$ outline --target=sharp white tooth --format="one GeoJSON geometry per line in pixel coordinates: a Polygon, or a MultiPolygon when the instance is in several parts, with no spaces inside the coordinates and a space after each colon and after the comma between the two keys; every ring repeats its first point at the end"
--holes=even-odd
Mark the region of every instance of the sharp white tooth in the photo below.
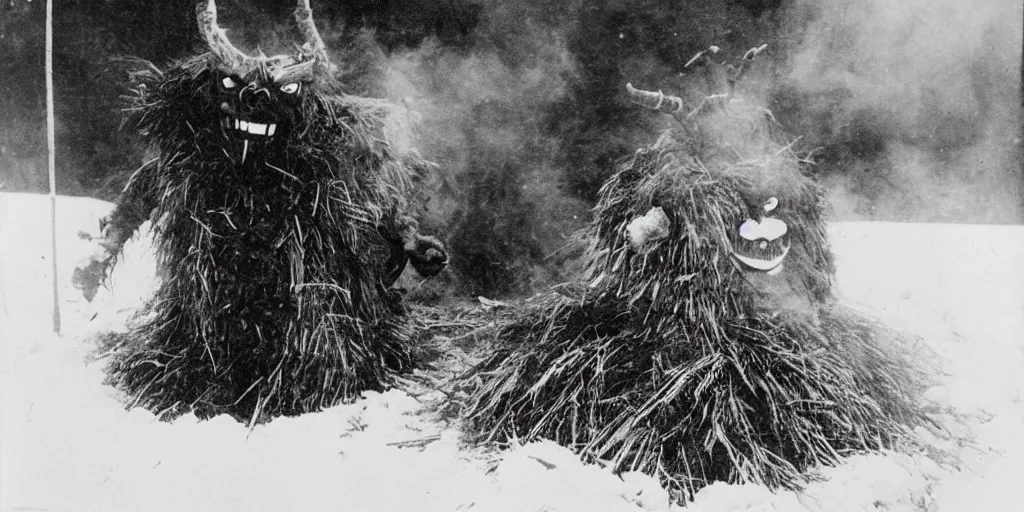
{"type": "Polygon", "coordinates": [[[239,125],[240,123],[238,119],[235,119],[234,122],[234,127],[235,129],[239,129],[239,125]]]}
{"type": "Polygon", "coordinates": [[[247,156],[248,144],[248,140],[243,140],[243,144],[242,163],[246,162],[245,161],[247,156]]]}
{"type": "Polygon", "coordinates": [[[253,134],[261,135],[265,135],[266,131],[266,125],[259,123],[250,123],[248,131],[253,134]]]}
{"type": "Polygon", "coordinates": [[[239,129],[243,131],[248,131],[248,127],[249,123],[246,121],[240,121],[240,125],[239,129]]]}
{"type": "Polygon", "coordinates": [[[270,124],[268,128],[267,136],[273,136],[275,132],[276,126],[276,124],[270,124]]]}

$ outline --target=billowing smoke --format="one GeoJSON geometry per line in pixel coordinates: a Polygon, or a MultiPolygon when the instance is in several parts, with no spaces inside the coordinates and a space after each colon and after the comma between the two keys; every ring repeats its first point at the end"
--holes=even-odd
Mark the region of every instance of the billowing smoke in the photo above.
{"type": "Polygon", "coordinates": [[[781,70],[773,107],[808,144],[821,146],[821,174],[831,190],[835,218],[973,222],[1019,222],[1022,218],[1022,177],[1019,158],[1020,119],[1021,3],[1015,0],[997,0],[979,3],[962,0],[798,0],[785,11],[791,27],[792,46],[781,70]]]}
{"type": "MultiPolygon", "coordinates": [[[[624,86],[627,81],[646,82],[650,87],[679,88],[678,74],[688,57],[717,38],[716,27],[729,11],[749,25],[750,17],[739,7],[725,0],[702,12],[699,6],[668,8],[665,4],[616,1],[599,3],[483,2],[471,36],[461,46],[442,45],[435,39],[386,52],[383,92],[390,98],[407,103],[421,118],[419,148],[441,165],[437,178],[427,185],[430,199],[422,216],[424,226],[442,233],[453,254],[452,272],[438,284],[449,293],[503,295],[525,293],[570,277],[575,267],[574,253],[582,246],[572,236],[590,217],[589,209],[601,184],[613,172],[615,161],[654,139],[659,119],[629,103],[624,86]]],[[[733,35],[734,53],[745,50],[743,38],[733,35]]]]}
{"type": "Polygon", "coordinates": [[[575,78],[575,65],[560,29],[523,19],[513,27],[511,17],[488,12],[479,29],[488,36],[468,49],[452,50],[430,40],[416,48],[393,53],[388,60],[385,82],[387,96],[404,102],[421,118],[418,147],[440,165],[439,173],[429,184],[431,197],[420,220],[427,229],[440,231],[451,249],[453,276],[462,292],[474,294],[522,293],[556,278],[558,264],[548,257],[567,242],[569,236],[587,216],[587,206],[562,192],[562,174],[556,163],[561,148],[558,140],[545,131],[545,120],[553,105],[566,97],[566,85],[575,78]],[[517,31],[516,44],[503,47],[499,44],[513,40],[507,31],[517,31]]]}
{"type": "MultiPolygon", "coordinates": [[[[527,292],[572,276],[573,232],[590,218],[589,208],[616,161],[651,141],[672,119],[631,105],[624,84],[693,98],[707,92],[703,81],[682,69],[689,57],[713,44],[722,48],[718,60],[734,60],[751,47],[768,44],[742,87],[772,110],[806,150],[815,150],[818,175],[830,189],[835,219],[983,222],[1024,221],[1019,151],[1020,119],[1021,4],[1016,0],[721,0],[666,2],[659,0],[525,0],[517,3],[494,0],[354,0],[346,2],[313,2],[316,19],[352,93],[382,97],[407,105],[420,125],[414,145],[439,167],[421,187],[423,228],[440,235],[452,249],[452,271],[421,286],[421,293],[500,296],[527,292]]],[[[127,78],[111,61],[118,56],[138,56],[160,65],[202,49],[191,14],[195,1],[143,2],[112,0],[103,3],[73,2],[56,13],[58,168],[64,189],[110,198],[142,155],[117,128],[117,100],[127,78]]],[[[3,14],[18,13],[20,22],[0,23],[0,46],[11,55],[0,82],[9,99],[0,103],[10,114],[0,124],[0,167],[8,190],[45,190],[45,143],[42,126],[41,24],[41,2],[5,2],[3,14]]],[[[219,0],[220,18],[235,43],[249,51],[286,52],[296,38],[289,24],[292,2],[219,0]]]]}

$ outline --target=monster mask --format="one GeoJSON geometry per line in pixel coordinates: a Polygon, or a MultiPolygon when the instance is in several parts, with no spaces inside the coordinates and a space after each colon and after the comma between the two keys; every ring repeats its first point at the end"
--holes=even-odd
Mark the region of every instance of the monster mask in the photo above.
{"type": "Polygon", "coordinates": [[[304,97],[308,89],[316,87],[317,78],[329,75],[329,62],[324,44],[313,22],[308,0],[299,0],[294,14],[304,42],[297,55],[250,56],[237,49],[228,39],[224,30],[218,26],[215,0],[197,6],[198,26],[209,47],[210,96],[216,107],[216,118],[210,121],[219,125],[228,154],[244,165],[254,154],[279,145],[300,122],[304,97]]]}
{"type": "Polygon", "coordinates": [[[787,236],[788,226],[784,220],[775,216],[780,201],[775,197],[769,197],[755,212],[750,218],[744,220],[734,232],[730,232],[729,236],[733,250],[731,255],[735,264],[742,270],[765,272],[770,275],[775,275],[782,271],[784,260],[790,249],[787,236]]]}

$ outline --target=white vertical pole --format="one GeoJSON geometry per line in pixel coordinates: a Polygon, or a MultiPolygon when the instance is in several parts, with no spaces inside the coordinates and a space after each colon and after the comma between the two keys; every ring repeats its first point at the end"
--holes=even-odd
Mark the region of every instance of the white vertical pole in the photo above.
{"type": "Polygon", "coordinates": [[[61,326],[59,299],[57,266],[56,201],[55,141],[54,128],[53,61],[53,41],[52,0],[46,0],[45,68],[47,111],[47,130],[49,189],[51,212],[51,250],[52,272],[53,312],[53,328],[55,333],[60,334],[61,326]]]}

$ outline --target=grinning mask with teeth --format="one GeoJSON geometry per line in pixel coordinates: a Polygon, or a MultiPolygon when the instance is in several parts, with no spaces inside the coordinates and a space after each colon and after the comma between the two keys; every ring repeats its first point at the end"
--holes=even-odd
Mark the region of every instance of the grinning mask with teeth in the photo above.
{"type": "Polygon", "coordinates": [[[391,287],[409,262],[426,277],[441,271],[445,255],[439,242],[420,236],[405,203],[413,183],[433,167],[408,145],[395,142],[407,127],[395,122],[398,108],[385,100],[345,94],[329,65],[323,44],[312,22],[308,0],[298,0],[295,17],[303,43],[294,56],[250,56],[233,47],[218,24],[213,0],[202,0],[197,9],[198,26],[210,50],[161,69],[151,65],[134,72],[128,123],[137,127],[143,143],[156,156],[132,174],[104,231],[105,260],[93,260],[103,270],[113,258],[109,257],[144,220],[153,219],[154,245],[163,280],[124,342],[110,351],[110,379],[137,403],[163,415],[194,411],[202,417],[226,412],[251,423],[269,417],[311,412],[389,385],[393,376],[416,367],[401,295],[391,287]]]}
{"type": "Polygon", "coordinates": [[[765,272],[770,275],[776,275],[782,271],[784,260],[790,249],[787,236],[788,226],[785,221],[774,216],[779,200],[775,197],[769,197],[756,214],[757,219],[752,218],[744,219],[735,232],[728,233],[733,249],[731,256],[740,270],[765,272]]]}
{"type": "Polygon", "coordinates": [[[224,30],[217,25],[217,14],[214,0],[197,7],[197,18],[200,30],[210,48],[209,59],[210,96],[218,116],[215,121],[221,130],[228,151],[238,162],[245,164],[268,148],[278,146],[301,121],[305,96],[323,82],[322,76],[327,76],[329,65],[324,45],[313,22],[308,0],[299,0],[295,19],[305,40],[297,55],[250,56],[235,48],[228,39],[224,30]]]}

